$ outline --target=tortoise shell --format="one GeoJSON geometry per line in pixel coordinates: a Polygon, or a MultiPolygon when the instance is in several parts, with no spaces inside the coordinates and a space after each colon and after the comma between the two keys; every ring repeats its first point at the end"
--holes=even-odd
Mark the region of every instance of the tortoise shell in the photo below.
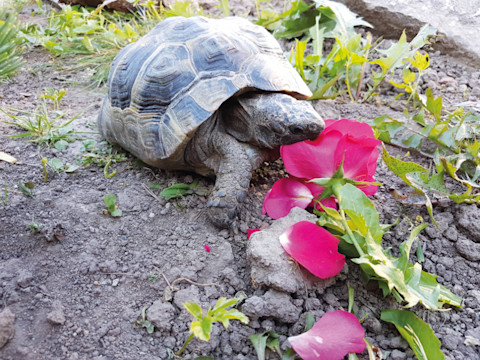
{"type": "Polygon", "coordinates": [[[161,22],[141,39],[121,50],[115,58],[110,71],[107,85],[108,89],[98,120],[100,132],[109,142],[118,144],[150,165],[166,169],[184,169],[183,155],[186,145],[200,125],[212,116],[227,99],[248,91],[264,91],[289,93],[298,99],[306,99],[312,93],[285,57],[278,43],[268,31],[242,18],[230,17],[222,19],[171,17],[161,22]]]}

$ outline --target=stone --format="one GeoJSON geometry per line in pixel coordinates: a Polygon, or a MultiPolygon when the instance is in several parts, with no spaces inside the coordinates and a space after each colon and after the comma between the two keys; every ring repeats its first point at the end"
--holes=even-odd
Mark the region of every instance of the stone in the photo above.
{"type": "Polygon", "coordinates": [[[480,208],[475,205],[465,205],[458,207],[456,214],[456,218],[458,225],[461,229],[465,231],[469,238],[474,241],[480,243],[480,208]]]}
{"type": "Polygon", "coordinates": [[[291,298],[288,294],[271,289],[265,293],[262,297],[256,296],[252,296],[246,300],[242,307],[242,311],[248,316],[254,319],[258,319],[260,317],[266,317],[281,321],[288,324],[292,324],[297,322],[303,308],[294,306],[291,298]]]}
{"type": "Polygon", "coordinates": [[[14,324],[15,316],[13,312],[9,308],[5,308],[0,314],[0,349],[10,340],[14,337],[15,331],[14,324]]]}
{"type": "Polygon", "coordinates": [[[428,24],[438,29],[443,38],[439,38],[435,45],[436,49],[455,57],[471,66],[480,66],[480,39],[477,35],[477,30],[480,26],[480,19],[478,10],[480,6],[480,0],[427,0],[423,1],[411,0],[393,0],[386,2],[381,2],[374,0],[339,0],[374,26],[374,32],[397,40],[405,28],[408,39],[412,39],[423,25],[428,24]]]}
{"type": "Polygon", "coordinates": [[[186,302],[195,302],[198,304],[200,301],[199,289],[196,285],[191,285],[190,287],[183,289],[180,290],[174,293],[174,302],[177,307],[181,309],[184,309],[183,303],[186,302]]]}
{"type": "Polygon", "coordinates": [[[52,304],[52,311],[48,313],[46,319],[50,324],[55,325],[64,325],[65,321],[66,321],[64,312],[64,308],[60,301],[54,301],[52,304]]]}
{"type": "Polygon", "coordinates": [[[146,318],[154,324],[156,329],[167,332],[170,331],[173,324],[173,320],[175,316],[175,308],[172,304],[168,302],[164,302],[161,300],[157,300],[147,309],[146,314],[146,318]]]}
{"type": "Polygon", "coordinates": [[[466,259],[472,261],[479,261],[480,259],[480,243],[477,243],[465,238],[461,238],[463,239],[459,239],[456,243],[456,248],[459,254],[466,259]]]}
{"type": "Polygon", "coordinates": [[[282,247],[279,240],[279,236],[290,226],[300,221],[308,221],[314,223],[318,217],[300,208],[293,208],[287,216],[274,221],[270,227],[261,231],[253,233],[249,240],[247,247],[247,258],[251,267],[251,275],[253,286],[264,286],[276,289],[284,292],[293,293],[300,289],[309,288],[307,289],[316,290],[321,293],[335,282],[335,277],[327,279],[321,279],[314,276],[291,260],[282,247]]]}

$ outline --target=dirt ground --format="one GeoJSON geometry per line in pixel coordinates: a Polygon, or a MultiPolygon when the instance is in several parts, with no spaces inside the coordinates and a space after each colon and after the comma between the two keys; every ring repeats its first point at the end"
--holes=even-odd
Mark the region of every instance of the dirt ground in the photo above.
{"type": "MultiPolygon", "coordinates": [[[[318,319],[327,311],[348,308],[347,279],[355,290],[355,300],[369,341],[379,348],[385,359],[414,359],[413,353],[392,325],[380,321],[380,310],[399,307],[392,297],[383,298],[376,285],[364,282],[356,265],[348,261],[343,272],[322,291],[281,294],[253,286],[246,254],[247,229],[268,227],[272,220],[261,214],[263,197],[274,181],[285,174],[280,160],[255,171],[239,222],[239,234],[219,229],[210,224],[205,213],[205,197],[193,195],[167,202],[158,196],[158,190],[147,191],[153,182],[161,187],[198,180],[201,186],[213,188],[213,181],[193,174],[170,172],[142,166],[130,155],[126,161],[110,166],[118,172],[110,179],[104,177],[103,168],[94,165],[82,166],[71,174],[49,172],[46,183],[40,159],[57,157],[65,163],[75,164],[82,155],[82,139],[61,151],[10,137],[19,132],[18,128],[0,122],[0,150],[18,158],[16,165],[0,161],[0,191],[7,185],[7,204],[0,203],[0,312],[0,339],[14,335],[0,351],[1,360],[40,359],[99,360],[167,359],[169,349],[178,350],[188,336],[191,317],[181,304],[186,301],[196,301],[205,308],[214,304],[220,296],[233,297],[240,294],[265,299],[265,304],[278,308],[275,313],[260,309],[244,309],[251,321],[247,326],[233,320],[228,330],[215,324],[210,342],[191,341],[184,357],[208,356],[218,359],[256,359],[256,354],[249,339],[250,335],[268,330],[279,332],[282,349],[287,345],[286,337],[302,333],[307,312],[318,319]],[[116,193],[123,216],[115,218],[104,213],[103,196],[116,193]],[[156,328],[152,334],[135,325],[144,308],[156,328]],[[34,183],[33,198],[23,195],[17,184],[27,182],[34,183]],[[165,299],[167,285],[177,279],[171,300],[165,299]],[[38,224],[39,233],[32,230],[32,224],[38,224]]],[[[475,205],[460,205],[441,203],[433,207],[440,230],[431,226],[419,236],[425,255],[424,269],[438,276],[438,281],[464,299],[462,308],[439,312],[428,311],[419,305],[412,310],[430,324],[440,340],[447,359],[480,359],[480,346],[474,344],[480,337],[480,209],[475,205]]],[[[61,72],[45,65],[53,61],[43,49],[30,49],[25,53],[26,65],[9,83],[0,85],[0,106],[32,111],[42,89],[48,87],[69,89],[61,108],[71,114],[84,111],[73,124],[83,139],[101,140],[94,125],[106,88],[93,89],[72,85],[86,74],[61,72]]],[[[432,71],[425,79],[424,86],[430,86],[449,105],[467,101],[479,107],[480,72],[439,53],[431,52],[432,71]]],[[[380,163],[376,177],[383,185],[373,198],[383,223],[393,223],[398,217],[402,220],[384,239],[394,247],[404,240],[412,221],[421,215],[426,222],[430,221],[424,207],[413,203],[400,203],[391,194],[392,188],[405,195],[410,191],[380,163]]],[[[397,92],[386,87],[380,103],[359,105],[339,100],[316,102],[315,107],[324,118],[350,118],[368,120],[386,113],[398,118],[402,116],[398,103],[392,101],[397,92]]],[[[267,358],[276,359],[277,355],[269,354],[267,358]]],[[[238,2],[243,10],[246,2],[238,2]]],[[[360,358],[367,359],[366,351],[360,358]]]]}

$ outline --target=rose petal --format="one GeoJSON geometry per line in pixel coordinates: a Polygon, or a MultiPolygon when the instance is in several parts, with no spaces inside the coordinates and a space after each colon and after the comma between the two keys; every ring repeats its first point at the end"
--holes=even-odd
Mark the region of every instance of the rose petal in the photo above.
{"type": "Polygon", "coordinates": [[[329,131],[328,136],[324,136],[322,132],[317,139],[313,141],[308,140],[290,145],[285,145],[281,146],[281,156],[284,162],[286,170],[292,175],[301,178],[309,179],[320,178],[327,178],[332,176],[335,171],[334,159],[333,155],[338,143],[343,136],[339,131],[329,131]]]}
{"type": "Polygon", "coordinates": [[[208,245],[205,244],[203,245],[206,251],[209,252],[210,252],[211,249],[210,248],[208,245]]]}
{"type": "Polygon", "coordinates": [[[353,314],[342,310],[338,310],[327,313],[318,321],[314,325],[311,330],[297,336],[289,337],[288,339],[292,347],[299,356],[304,360],[342,360],[350,352],[360,353],[365,349],[366,345],[363,339],[365,332],[358,320],[353,314]]]}
{"type": "Polygon", "coordinates": [[[301,221],[291,226],[284,232],[280,236],[280,242],[285,251],[300,264],[316,276],[325,279],[337,275],[341,270],[345,263],[345,256],[338,253],[338,246],[339,240],[326,230],[316,224],[305,221],[301,221]]]}
{"type": "Polygon", "coordinates": [[[336,120],[332,119],[328,119],[324,121],[326,126],[324,130],[321,134],[326,134],[330,131],[338,131],[344,135],[351,135],[357,137],[363,137],[374,138],[374,134],[373,130],[370,125],[360,122],[356,120],[348,119],[344,119],[336,120]]]}
{"type": "Polygon", "coordinates": [[[247,229],[247,239],[249,239],[252,234],[256,232],[260,231],[260,229],[247,229]]]}
{"type": "Polygon", "coordinates": [[[275,182],[271,190],[266,194],[263,205],[263,214],[267,213],[272,219],[278,219],[287,215],[293,207],[299,207],[304,209],[309,205],[313,198],[311,193],[306,185],[296,179],[288,178],[284,178],[275,182]]]}
{"type": "Polygon", "coordinates": [[[368,138],[364,137],[360,138],[354,137],[350,135],[345,135],[338,143],[334,153],[334,162],[337,167],[341,164],[343,159],[344,178],[356,179],[360,176],[374,176],[376,169],[376,164],[379,154],[378,147],[381,142],[374,138],[368,138]]]}

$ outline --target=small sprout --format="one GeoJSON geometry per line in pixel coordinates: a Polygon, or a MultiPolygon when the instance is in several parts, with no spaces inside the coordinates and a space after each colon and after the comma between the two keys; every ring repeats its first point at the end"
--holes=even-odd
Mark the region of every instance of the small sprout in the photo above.
{"type": "Polygon", "coordinates": [[[148,280],[154,283],[158,280],[159,275],[154,273],[151,273],[150,275],[149,273],[148,280]]]}
{"type": "Polygon", "coordinates": [[[228,299],[221,297],[213,308],[209,308],[206,314],[204,314],[202,309],[196,302],[188,302],[182,303],[187,310],[196,320],[192,321],[190,328],[191,333],[180,350],[175,354],[180,356],[186,348],[190,341],[195,337],[203,341],[209,341],[212,329],[213,322],[222,322],[223,326],[228,329],[230,319],[240,320],[243,324],[248,324],[249,320],[243,313],[235,309],[226,310],[226,308],[234,305],[242,299],[238,298],[228,299]]]}
{"type": "Polygon", "coordinates": [[[122,210],[118,209],[118,205],[116,204],[117,198],[117,196],[113,194],[108,194],[104,196],[104,202],[107,206],[108,209],[103,211],[106,215],[108,213],[113,217],[118,217],[122,216],[122,210]]]}
{"type": "Polygon", "coordinates": [[[20,182],[19,181],[18,186],[20,190],[25,196],[32,197],[34,196],[34,183],[32,182],[26,182],[24,183],[20,182]]]}
{"type": "Polygon", "coordinates": [[[5,183],[4,188],[4,195],[2,196],[0,196],[0,199],[4,206],[8,205],[7,204],[7,196],[8,192],[7,190],[7,186],[5,183]]]}
{"type": "Polygon", "coordinates": [[[145,328],[148,334],[152,334],[154,331],[154,326],[150,321],[146,320],[146,311],[147,307],[144,307],[142,310],[141,315],[141,319],[137,320],[136,319],[135,327],[138,327],[145,328]]]}
{"type": "Polygon", "coordinates": [[[40,232],[40,228],[43,227],[43,224],[32,221],[32,223],[28,224],[27,227],[29,228],[31,232],[35,234],[40,232]]]}

